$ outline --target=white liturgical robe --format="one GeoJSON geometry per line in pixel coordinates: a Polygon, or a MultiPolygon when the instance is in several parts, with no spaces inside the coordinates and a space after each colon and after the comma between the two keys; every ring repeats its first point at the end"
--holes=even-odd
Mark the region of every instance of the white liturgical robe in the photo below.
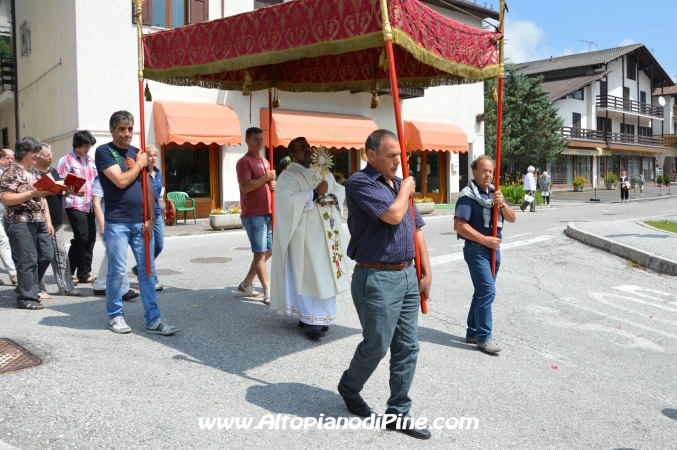
{"type": "Polygon", "coordinates": [[[336,314],[336,295],[349,289],[350,284],[345,253],[347,246],[343,233],[340,210],[345,198],[344,188],[336,182],[332,174],[327,174],[328,194],[335,194],[339,204],[323,206],[313,202],[313,190],[321,180],[314,168],[305,169],[301,164],[293,163],[280,175],[276,185],[275,195],[272,266],[271,271],[271,308],[279,313],[299,318],[304,323],[315,325],[326,325],[334,323],[336,314]]]}

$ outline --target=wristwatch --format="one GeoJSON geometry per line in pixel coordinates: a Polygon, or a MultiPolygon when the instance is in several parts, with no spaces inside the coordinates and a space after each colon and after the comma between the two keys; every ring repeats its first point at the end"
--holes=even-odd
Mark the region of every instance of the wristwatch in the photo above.
{"type": "Polygon", "coordinates": [[[501,209],[502,209],[506,207],[507,205],[505,202],[503,205],[498,208],[501,209]]]}

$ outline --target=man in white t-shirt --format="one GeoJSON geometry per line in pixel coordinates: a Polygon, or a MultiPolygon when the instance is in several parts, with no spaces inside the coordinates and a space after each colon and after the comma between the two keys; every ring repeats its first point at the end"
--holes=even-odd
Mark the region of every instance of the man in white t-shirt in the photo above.
{"type": "MultiPolygon", "coordinates": [[[[98,233],[102,242],[104,242],[104,207],[103,191],[98,176],[94,180],[92,188],[93,205],[96,221],[96,225],[98,233]]],[[[108,257],[104,246],[104,257],[100,267],[98,275],[93,285],[93,291],[94,295],[106,296],[106,281],[108,269],[108,257]]],[[[139,293],[130,288],[130,283],[126,271],[122,281],[122,292],[127,292],[122,296],[122,300],[129,301],[139,296],[139,293]]]]}

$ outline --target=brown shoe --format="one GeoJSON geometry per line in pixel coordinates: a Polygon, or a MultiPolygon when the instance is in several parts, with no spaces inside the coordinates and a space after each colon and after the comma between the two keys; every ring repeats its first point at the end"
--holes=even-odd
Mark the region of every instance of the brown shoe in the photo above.
{"type": "Polygon", "coordinates": [[[95,282],[93,281],[97,280],[93,277],[89,276],[90,277],[86,277],[78,278],[78,282],[84,284],[90,284],[95,282]]]}
{"type": "Polygon", "coordinates": [[[17,285],[18,282],[17,275],[12,275],[10,278],[10,280],[13,285],[17,285]]]}

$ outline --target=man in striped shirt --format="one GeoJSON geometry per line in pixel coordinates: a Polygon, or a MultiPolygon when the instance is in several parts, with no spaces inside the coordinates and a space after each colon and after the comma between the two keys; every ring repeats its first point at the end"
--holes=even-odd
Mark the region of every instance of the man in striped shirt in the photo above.
{"type": "Polygon", "coordinates": [[[93,283],[94,279],[91,275],[92,267],[93,251],[96,239],[96,232],[95,217],[92,205],[92,188],[93,182],[97,175],[97,171],[94,159],[87,154],[96,141],[89,131],[83,130],[75,133],[73,137],[73,151],[60,159],[57,165],[58,174],[63,180],[70,173],[86,180],[77,195],[68,195],[63,197],[63,204],[74,235],[71,244],[68,255],[70,265],[71,275],[75,275],[77,270],[77,280],[81,283],[93,283]]]}
{"type": "Polygon", "coordinates": [[[409,413],[412,402],[407,393],[413,381],[419,347],[417,336],[417,326],[420,292],[429,295],[432,277],[427,248],[421,229],[425,224],[418,212],[414,209],[415,221],[409,208],[409,197],[415,192],[415,182],[412,176],[403,180],[396,175],[401,162],[397,136],[388,130],[377,130],[368,137],[365,146],[369,158],[366,168],[354,174],[347,183],[346,192],[348,211],[348,226],[351,237],[346,254],[356,262],[351,284],[351,293],[363,330],[363,340],[358,346],[349,367],[343,374],[338,386],[338,390],[351,413],[367,418],[374,414],[359,393],[389,349],[391,353],[390,368],[390,383],[391,395],[387,403],[386,415],[383,419],[386,427],[420,439],[430,439],[429,430],[415,428],[409,413]],[[419,283],[412,261],[415,256],[414,237],[419,244],[423,277],[419,283]]]}

